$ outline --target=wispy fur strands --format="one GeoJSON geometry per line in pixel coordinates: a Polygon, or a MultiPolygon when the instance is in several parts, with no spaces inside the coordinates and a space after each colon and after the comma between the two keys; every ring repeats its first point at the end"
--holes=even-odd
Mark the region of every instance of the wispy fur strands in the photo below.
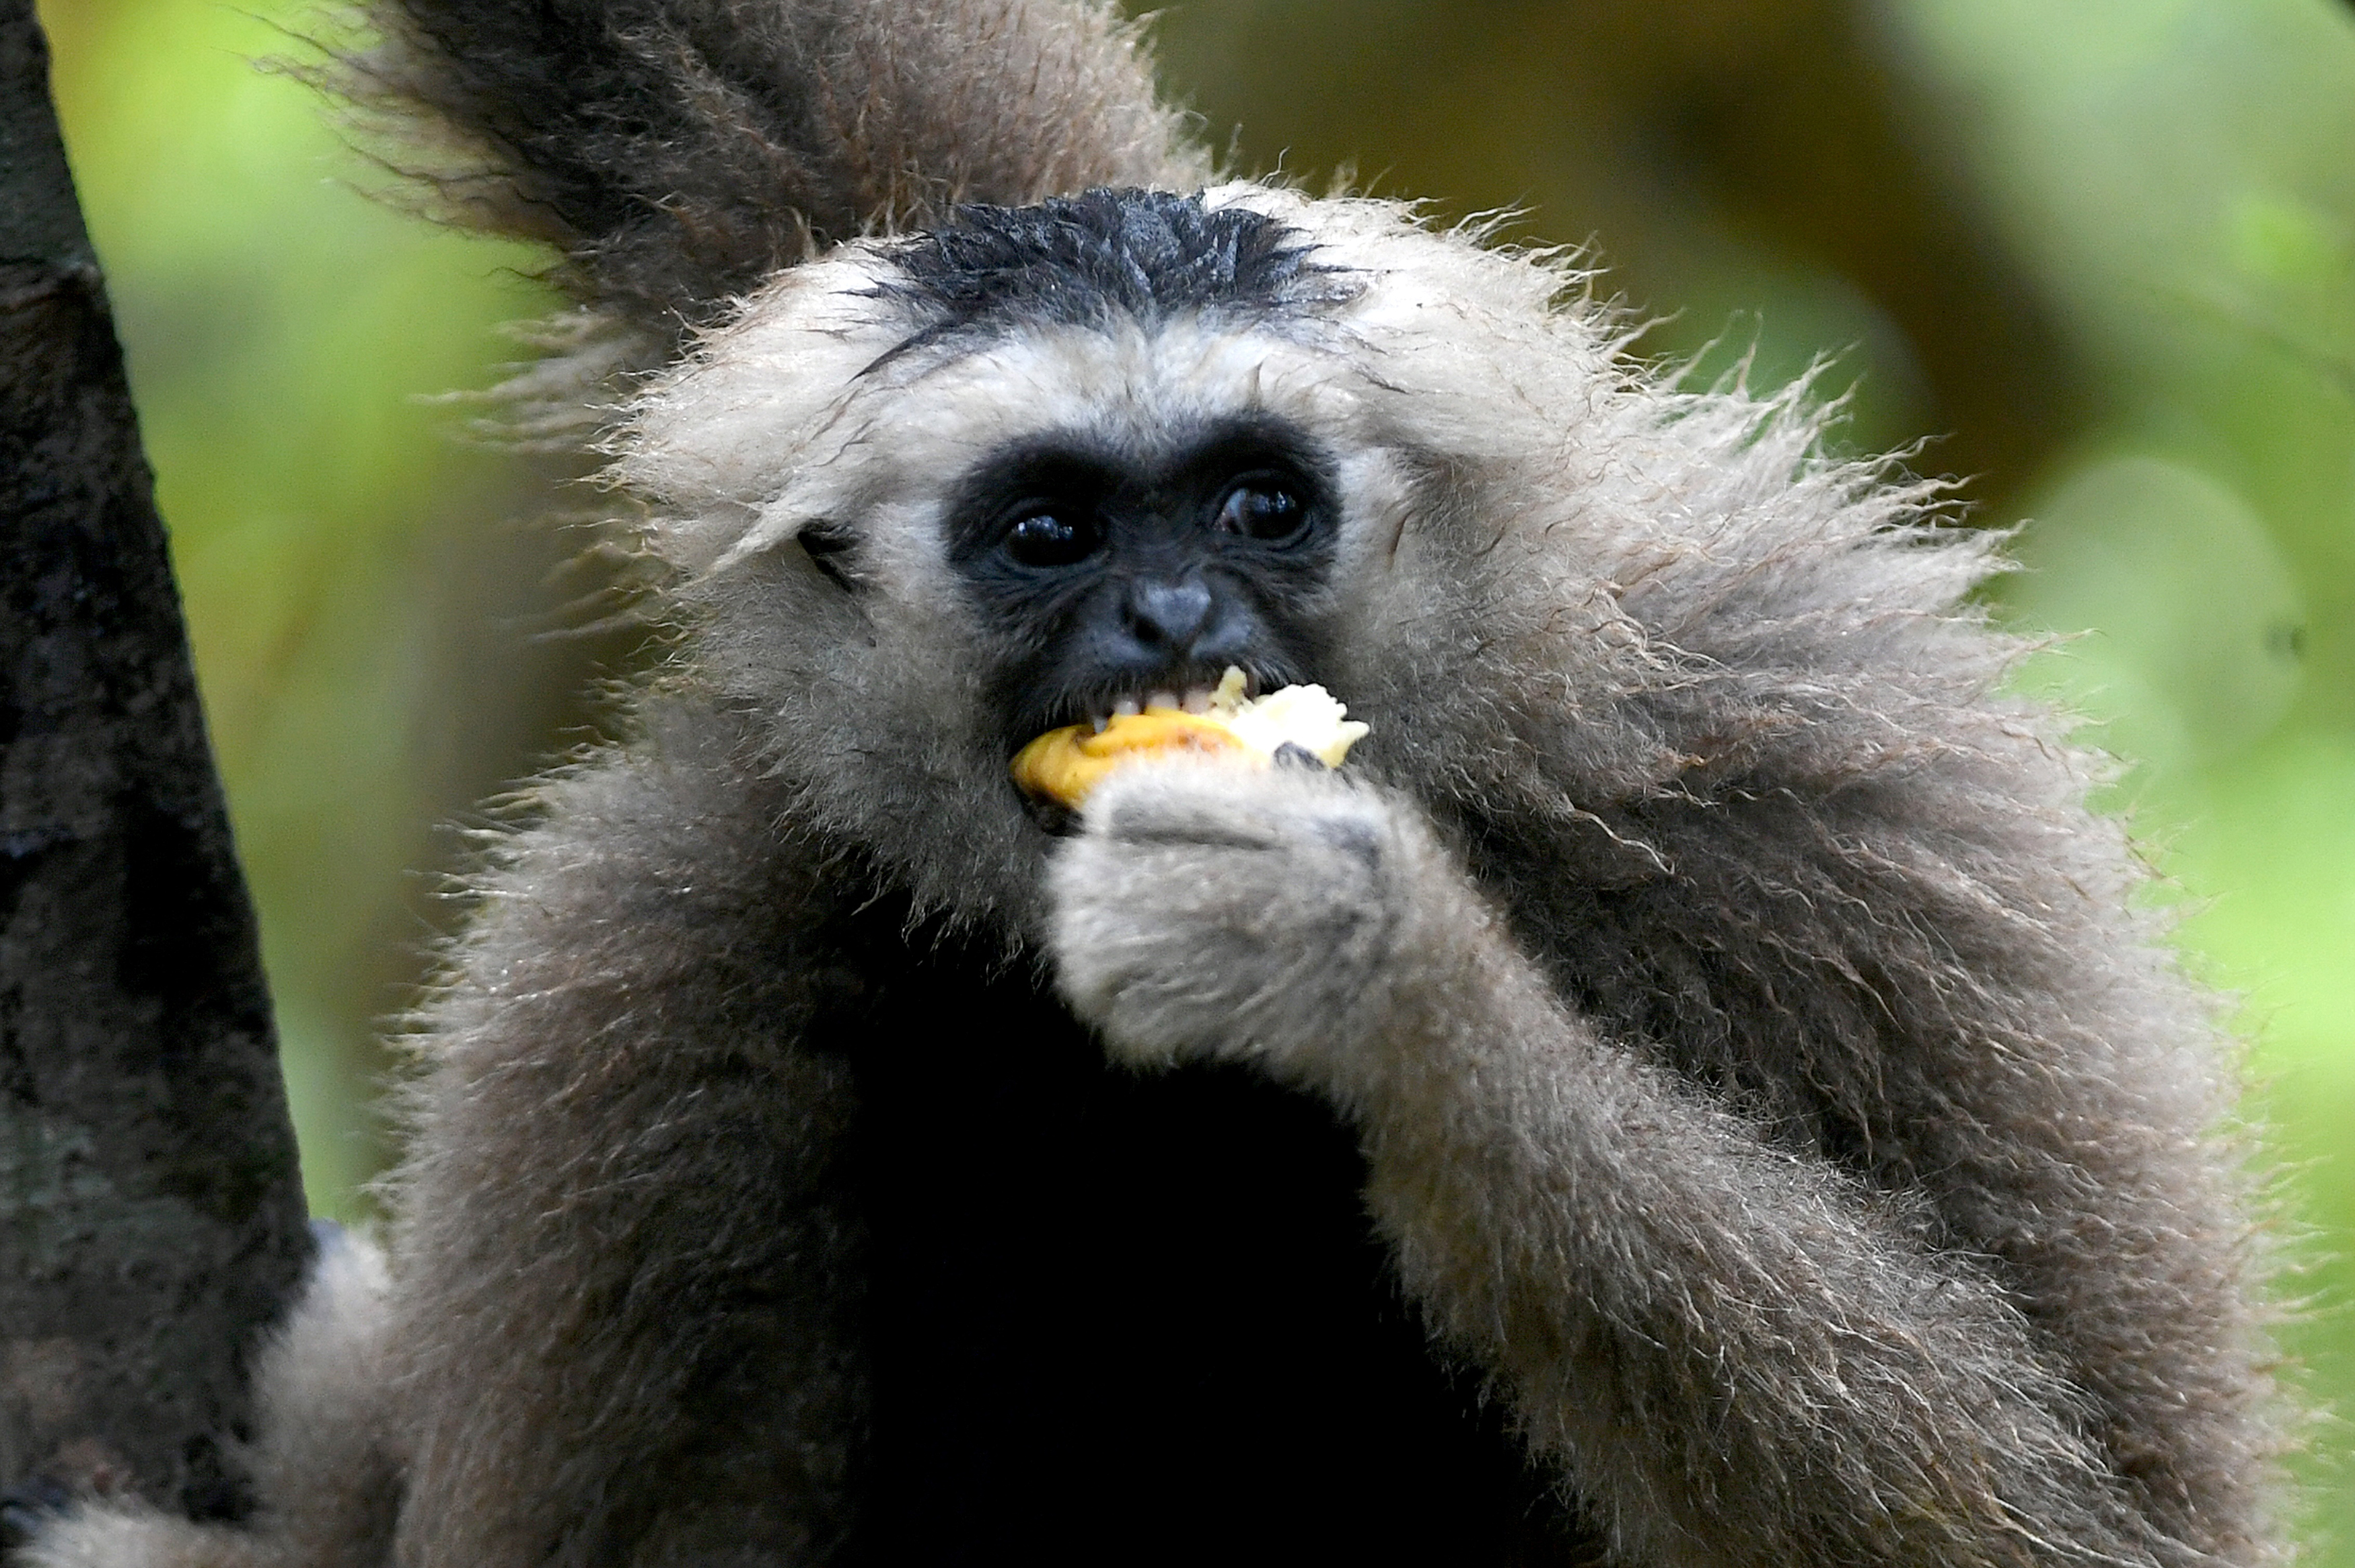
{"type": "Polygon", "coordinates": [[[346,59],[346,90],[400,126],[430,128],[446,154],[424,169],[441,215],[463,226],[547,243],[565,259],[558,280],[579,298],[666,342],[781,268],[846,238],[924,224],[961,201],[1018,206],[1095,185],[1194,185],[1209,172],[1181,115],[1158,103],[1137,31],[1101,0],[823,0],[783,5],[726,0],[387,0],[366,10],[382,42],[346,59]]]}

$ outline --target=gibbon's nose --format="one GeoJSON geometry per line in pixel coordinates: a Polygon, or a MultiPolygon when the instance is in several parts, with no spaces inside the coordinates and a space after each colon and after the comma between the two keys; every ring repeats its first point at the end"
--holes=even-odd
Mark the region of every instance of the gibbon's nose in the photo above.
{"type": "Polygon", "coordinates": [[[1178,657],[1190,656],[1211,620],[1216,603],[1211,588],[1199,577],[1191,576],[1177,580],[1145,580],[1135,585],[1127,597],[1125,619],[1130,634],[1147,648],[1178,657]]]}

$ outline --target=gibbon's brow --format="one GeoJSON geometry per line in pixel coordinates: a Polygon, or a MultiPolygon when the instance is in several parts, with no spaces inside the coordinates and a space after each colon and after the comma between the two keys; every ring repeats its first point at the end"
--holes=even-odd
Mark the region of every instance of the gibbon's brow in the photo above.
{"type": "Polygon", "coordinates": [[[970,205],[954,208],[944,223],[893,251],[899,276],[863,292],[898,303],[922,325],[868,367],[871,371],[911,351],[961,338],[993,338],[1025,327],[1103,324],[1124,318],[1146,322],[1199,313],[1261,323],[1353,299],[1362,287],[1350,271],[1314,260],[1315,246],[1303,232],[1264,214],[1237,206],[1208,208],[1200,196],[1139,189],[1099,188],[1021,207],[970,205]]]}

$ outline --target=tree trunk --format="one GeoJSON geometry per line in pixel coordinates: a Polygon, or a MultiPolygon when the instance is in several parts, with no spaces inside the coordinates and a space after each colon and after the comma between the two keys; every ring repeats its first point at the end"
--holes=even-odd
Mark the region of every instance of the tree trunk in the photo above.
{"type": "Polygon", "coordinates": [[[200,1517],[234,1517],[242,1504],[223,1445],[248,1424],[244,1361],[298,1281],[311,1248],[251,909],[236,866],[152,489],[101,278],[80,215],[48,91],[47,53],[31,0],[0,0],[0,1485],[125,1491],[200,1517]]]}

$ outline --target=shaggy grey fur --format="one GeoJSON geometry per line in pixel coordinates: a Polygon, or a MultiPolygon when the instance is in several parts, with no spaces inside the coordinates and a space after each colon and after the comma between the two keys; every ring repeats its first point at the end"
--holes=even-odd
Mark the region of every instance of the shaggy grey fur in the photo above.
{"type": "MultiPolygon", "coordinates": [[[[426,1013],[386,1293],[323,1290],[293,1327],[278,1365],[331,1371],[272,1383],[273,1432],[341,1430],[306,1476],[267,1437],[265,1516],[250,1536],[93,1511],[61,1524],[27,1559],[37,1566],[381,1564],[383,1475],[403,1476],[393,1557],[410,1567],[851,1562],[932,1479],[886,1475],[891,1393],[868,1336],[895,1181],[878,1104],[917,1103],[893,1061],[1026,1075],[1082,1019],[1117,1065],[1279,1085],[1332,1108],[1360,1148],[1366,1210],[1440,1357],[1483,1378],[1594,1552],[1643,1568],[2275,1563],[2277,1419],[2241,1150],[2225,1135],[2233,1061],[2212,1001],[2181,978],[2133,895],[2146,874],[2118,828],[2082,806],[2094,765],[2001,682],[2018,650],[1959,604],[1992,562],[1987,536],[1945,525],[1927,488],[1817,456],[1815,418],[1796,401],[1678,393],[1620,357],[1613,326],[1554,266],[1423,228],[1402,208],[1236,184],[1200,196],[1199,230],[1225,210],[1276,225],[1338,284],[1242,321],[1210,309],[1023,314],[911,345],[940,318],[920,238],[845,237],[943,216],[950,194],[1019,202],[1105,180],[1190,189],[1199,175],[1105,12],[1009,4],[384,5],[400,47],[368,68],[494,157],[482,220],[553,238],[593,310],[698,316],[784,260],[800,222],[841,243],[762,284],[630,411],[613,473],[648,503],[683,651],[636,698],[636,737],[547,778],[479,880],[480,907],[426,1013]],[[1140,450],[1215,415],[1284,420],[1330,456],[1343,523],[1326,582],[1296,607],[1330,656],[1316,674],[1374,729],[1340,775],[1163,764],[1116,777],[1060,844],[1024,815],[982,694],[1016,650],[972,611],[941,535],[960,475],[1042,433],[1140,450]]],[[[1023,1155],[981,1139],[932,1181],[946,1212],[1023,1155]]],[[[1150,1434],[1152,1411],[1086,1439],[1116,1448],[1150,1434]]]]}

